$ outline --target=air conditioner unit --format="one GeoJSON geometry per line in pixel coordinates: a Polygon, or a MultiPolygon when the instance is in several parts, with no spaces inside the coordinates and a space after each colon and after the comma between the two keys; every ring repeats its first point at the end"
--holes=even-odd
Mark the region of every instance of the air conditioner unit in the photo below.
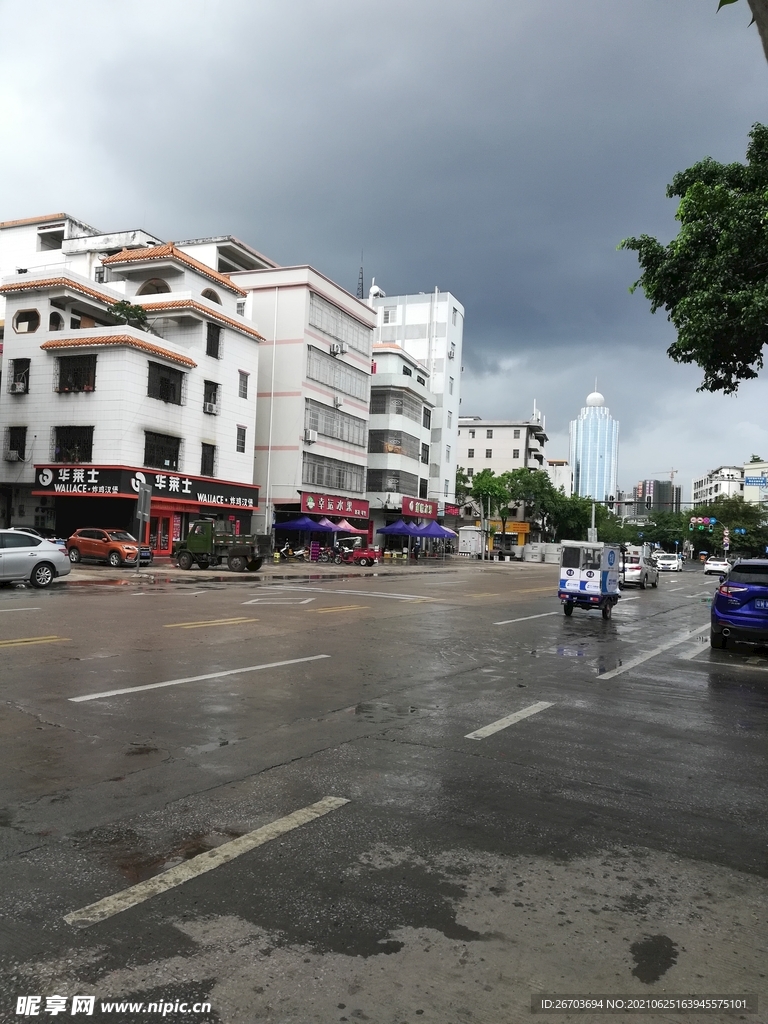
{"type": "Polygon", "coordinates": [[[455,350],[456,349],[452,348],[448,351],[447,355],[449,359],[454,359],[455,357],[455,350]]]}
{"type": "Polygon", "coordinates": [[[21,381],[15,381],[10,383],[10,387],[9,390],[11,394],[24,394],[27,390],[27,386],[25,382],[21,381]]]}
{"type": "Polygon", "coordinates": [[[16,333],[29,333],[29,323],[26,321],[21,321],[16,324],[15,329],[16,333]]]}
{"type": "Polygon", "coordinates": [[[332,343],[330,346],[330,354],[334,356],[345,354],[348,350],[348,346],[344,343],[332,343]]]}
{"type": "Polygon", "coordinates": [[[15,462],[20,461],[20,456],[18,451],[12,450],[6,450],[4,453],[4,457],[5,461],[11,462],[15,462]]]}
{"type": "Polygon", "coordinates": [[[334,407],[336,408],[340,408],[342,404],[342,400],[339,396],[334,396],[333,403],[334,401],[334,407]]]}
{"type": "Polygon", "coordinates": [[[204,402],[204,412],[213,415],[218,415],[218,405],[214,402],[204,402]]]}
{"type": "Polygon", "coordinates": [[[304,432],[304,441],[309,444],[313,444],[317,442],[318,438],[318,434],[317,430],[310,429],[306,428],[304,432]]]}

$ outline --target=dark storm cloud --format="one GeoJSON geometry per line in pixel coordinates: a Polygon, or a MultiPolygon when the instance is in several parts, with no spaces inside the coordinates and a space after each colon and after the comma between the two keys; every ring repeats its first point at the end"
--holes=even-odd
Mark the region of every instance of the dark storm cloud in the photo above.
{"type": "MultiPolygon", "coordinates": [[[[626,291],[638,272],[633,254],[615,252],[621,237],[645,231],[671,237],[674,211],[663,190],[675,171],[708,154],[726,160],[743,158],[750,123],[767,117],[768,73],[744,3],[716,12],[716,0],[488,0],[428,2],[191,0],[115,5],[74,0],[67,4],[0,6],[0,80],[5,159],[0,170],[2,218],[64,208],[106,229],[137,225],[171,239],[231,231],[283,263],[309,262],[354,291],[362,247],[367,271],[388,293],[448,288],[466,305],[465,412],[489,373],[506,364],[521,389],[541,377],[541,400],[560,435],[583,400],[591,375],[608,364],[628,369],[650,359],[665,383],[657,391],[674,404],[675,387],[690,395],[698,379],[662,358],[671,336],[663,317],[650,318],[644,297],[626,291]]],[[[634,404],[621,409],[607,388],[609,399],[630,432],[644,423],[634,404]]],[[[525,413],[533,396],[520,392],[525,413]]],[[[499,396],[499,414],[510,401],[499,396]]]]}

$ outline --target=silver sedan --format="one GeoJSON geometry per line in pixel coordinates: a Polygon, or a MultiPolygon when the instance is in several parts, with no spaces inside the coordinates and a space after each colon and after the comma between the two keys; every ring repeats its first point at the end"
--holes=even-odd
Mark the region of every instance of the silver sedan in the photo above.
{"type": "Polygon", "coordinates": [[[0,582],[29,581],[33,587],[42,588],[50,586],[56,577],[68,574],[72,570],[66,553],[53,543],[42,538],[18,530],[0,530],[0,582]]]}

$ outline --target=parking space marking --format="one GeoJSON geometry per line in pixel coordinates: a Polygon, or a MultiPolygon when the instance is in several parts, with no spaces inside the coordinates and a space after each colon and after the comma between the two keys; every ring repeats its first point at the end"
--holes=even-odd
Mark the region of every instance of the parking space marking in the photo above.
{"type": "Polygon", "coordinates": [[[492,623],[495,625],[501,625],[508,624],[555,615],[560,613],[557,611],[551,611],[546,613],[542,613],[496,622],[492,623]]]}
{"type": "Polygon", "coordinates": [[[467,734],[465,738],[470,739],[479,740],[484,738],[504,729],[513,724],[540,712],[554,705],[554,702],[549,702],[541,701],[519,711],[511,714],[486,726],[467,734]]]}
{"type": "Polygon", "coordinates": [[[370,606],[352,605],[346,606],[339,606],[324,608],[319,608],[311,610],[314,614],[326,614],[364,609],[368,608],[370,606]]]}
{"type": "Polygon", "coordinates": [[[231,618],[212,620],[205,620],[165,624],[163,628],[177,628],[188,629],[201,628],[209,626],[237,625],[256,622],[259,620],[243,617],[233,617],[231,618]]]}
{"type": "Polygon", "coordinates": [[[709,622],[687,633],[679,635],[672,639],[643,654],[629,660],[620,666],[598,676],[602,680],[613,678],[630,670],[666,651],[686,641],[710,628],[709,622]]]}
{"type": "Polygon", "coordinates": [[[155,896],[230,862],[243,854],[261,846],[321,817],[349,803],[348,799],[329,796],[211,850],[196,856],[156,876],[66,915],[64,921],[73,926],[88,927],[108,919],[155,896]]]}
{"type": "Polygon", "coordinates": [[[0,609],[0,612],[20,612],[36,610],[41,610],[39,606],[24,606],[26,607],[10,608],[6,608],[0,609]]]}
{"type": "Polygon", "coordinates": [[[306,598],[302,598],[298,597],[294,598],[289,597],[281,598],[271,598],[266,597],[262,598],[255,598],[241,603],[244,605],[253,605],[282,606],[299,606],[309,604],[317,599],[312,597],[306,598]]]}
{"type": "Polygon", "coordinates": [[[4,640],[0,641],[0,648],[6,648],[18,646],[26,646],[38,644],[61,642],[69,642],[71,638],[67,638],[53,635],[54,636],[33,637],[4,640]]]}
{"type": "Polygon", "coordinates": [[[667,588],[667,592],[669,592],[669,593],[678,591],[684,589],[684,585],[679,587],[671,588],[667,588]]]}
{"type": "Polygon", "coordinates": [[[189,683],[227,677],[235,675],[321,660],[331,658],[326,653],[312,656],[238,668],[161,682],[82,695],[68,699],[72,702],[83,702],[120,695],[156,689],[189,683]]]}

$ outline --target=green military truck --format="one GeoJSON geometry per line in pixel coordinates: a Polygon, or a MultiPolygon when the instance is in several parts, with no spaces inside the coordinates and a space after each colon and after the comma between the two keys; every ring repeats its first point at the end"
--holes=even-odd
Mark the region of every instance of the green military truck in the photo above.
{"type": "Polygon", "coordinates": [[[185,540],[173,542],[173,555],[180,569],[189,570],[196,564],[203,568],[217,566],[225,562],[231,571],[239,572],[246,571],[257,572],[262,566],[265,557],[270,557],[272,549],[272,539],[270,535],[236,535],[231,521],[202,518],[190,523],[189,531],[185,540]]]}

